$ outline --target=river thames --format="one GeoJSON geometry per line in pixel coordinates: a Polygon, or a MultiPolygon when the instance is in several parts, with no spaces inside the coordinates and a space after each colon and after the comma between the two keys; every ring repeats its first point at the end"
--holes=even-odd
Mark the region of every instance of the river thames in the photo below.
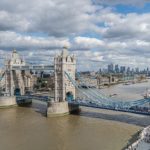
{"type": "MultiPolygon", "coordinates": [[[[42,104],[38,104],[35,102],[33,102],[32,107],[15,107],[7,109],[0,109],[0,149],[3,150],[121,150],[125,146],[132,135],[145,126],[149,124],[150,117],[134,114],[104,110],[89,108],[82,107],[80,114],[69,115],[62,117],[53,118],[49,118],[45,117],[41,112],[40,114],[40,109],[46,105],[42,104]]],[[[107,95],[113,94],[117,94],[115,99],[121,99],[125,100],[130,99],[135,99],[142,98],[142,95],[145,90],[150,85],[150,82],[144,83],[130,85],[117,85],[106,89],[100,90],[107,95]]]]}

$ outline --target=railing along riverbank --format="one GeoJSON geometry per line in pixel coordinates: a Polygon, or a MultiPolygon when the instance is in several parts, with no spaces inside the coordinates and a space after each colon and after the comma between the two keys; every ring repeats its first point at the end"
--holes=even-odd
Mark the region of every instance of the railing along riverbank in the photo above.
{"type": "Polygon", "coordinates": [[[126,147],[122,149],[125,150],[149,150],[150,148],[150,126],[149,126],[145,128],[141,131],[139,131],[134,135],[133,136],[129,141],[126,147]]]}

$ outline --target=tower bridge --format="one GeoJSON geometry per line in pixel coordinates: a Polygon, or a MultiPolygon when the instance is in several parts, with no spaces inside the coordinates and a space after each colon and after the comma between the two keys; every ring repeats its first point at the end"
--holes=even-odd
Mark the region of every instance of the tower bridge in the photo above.
{"type": "MultiPolygon", "coordinates": [[[[41,71],[50,70],[54,71],[55,89],[55,95],[53,100],[49,102],[48,113],[50,115],[57,115],[67,113],[69,113],[69,109],[67,99],[67,97],[72,97],[70,98],[75,99],[75,87],[65,74],[67,71],[72,78],[73,79],[75,79],[76,61],[75,55],[69,55],[68,51],[66,47],[64,47],[62,53],[59,55],[55,56],[54,61],[54,65],[30,65],[28,64],[21,58],[16,50],[13,50],[11,58],[5,61],[5,68],[4,73],[1,74],[1,87],[5,87],[4,88],[3,96],[0,97],[0,105],[11,105],[16,104],[15,96],[17,95],[18,100],[24,100],[28,96],[24,96],[26,90],[31,89],[31,91],[33,87],[32,80],[32,76],[29,71],[41,71]]],[[[45,98],[32,96],[35,100],[35,98],[39,100],[41,98],[42,102],[45,98]]],[[[32,100],[31,96],[27,98],[32,100]]],[[[50,99],[46,98],[46,102],[50,99]]]]}
{"type": "MultiPolygon", "coordinates": [[[[54,57],[54,65],[30,65],[25,62],[19,55],[15,49],[13,52],[11,58],[5,61],[5,70],[1,73],[0,78],[0,86],[4,91],[0,97],[0,107],[12,105],[16,105],[17,103],[23,102],[28,99],[29,100],[35,99],[47,102],[48,106],[47,112],[48,116],[53,116],[57,115],[66,114],[70,111],[77,110],[79,106],[83,106],[100,108],[123,111],[133,112],[138,113],[143,112],[146,114],[150,114],[150,111],[144,108],[144,110],[140,111],[141,107],[142,106],[150,102],[149,98],[145,99],[129,101],[124,102],[120,100],[120,101],[112,99],[109,97],[105,96],[99,91],[92,89],[90,89],[88,85],[86,91],[79,87],[79,86],[75,79],[76,65],[76,59],[75,55],[69,55],[67,48],[64,48],[61,54],[54,57]],[[48,98],[50,97],[38,96],[33,95],[27,96],[25,95],[25,91],[33,88],[32,76],[29,71],[42,71],[46,70],[50,70],[54,71],[55,88],[54,93],[54,99],[48,98]],[[76,99],[75,94],[76,90],[82,93],[85,97],[85,99],[80,98],[76,99]],[[17,94],[17,100],[15,99],[17,94]]],[[[79,77],[80,81],[86,86],[86,83],[79,77]]]]}

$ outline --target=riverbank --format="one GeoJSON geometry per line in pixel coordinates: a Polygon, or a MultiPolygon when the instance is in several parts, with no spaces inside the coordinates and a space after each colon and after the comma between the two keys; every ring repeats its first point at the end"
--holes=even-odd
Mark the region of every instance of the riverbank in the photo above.
{"type": "Polygon", "coordinates": [[[137,132],[131,139],[130,141],[129,139],[129,144],[130,145],[125,148],[123,149],[126,150],[134,150],[132,149],[137,150],[149,150],[150,148],[150,126],[149,126],[145,128],[140,132],[137,132]],[[131,143],[132,141],[132,144],[130,144],[131,143]]]}
{"type": "Polygon", "coordinates": [[[131,80],[127,81],[122,81],[111,83],[110,83],[103,85],[99,86],[98,90],[99,89],[101,89],[110,88],[111,86],[120,85],[126,85],[139,84],[147,82],[149,82],[149,79],[146,80],[138,81],[131,80]]]}
{"type": "Polygon", "coordinates": [[[129,147],[138,140],[140,135],[142,131],[142,129],[140,130],[138,130],[135,134],[134,133],[128,141],[125,147],[122,148],[122,150],[128,150],[129,147]]]}

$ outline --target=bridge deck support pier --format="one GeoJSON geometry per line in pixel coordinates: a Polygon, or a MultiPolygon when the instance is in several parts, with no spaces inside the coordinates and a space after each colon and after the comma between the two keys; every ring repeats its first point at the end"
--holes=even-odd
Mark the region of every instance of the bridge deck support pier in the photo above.
{"type": "Polygon", "coordinates": [[[66,102],[51,102],[48,104],[47,115],[49,117],[58,116],[62,116],[70,113],[69,112],[68,102],[64,101],[66,102]]]}
{"type": "Polygon", "coordinates": [[[68,102],[66,101],[62,102],[50,102],[47,110],[47,116],[50,117],[61,116],[66,115],[70,113],[75,111],[79,111],[79,105],[68,104],[68,102]]]}
{"type": "Polygon", "coordinates": [[[5,108],[13,106],[16,106],[17,105],[16,101],[16,97],[14,96],[0,96],[0,108],[5,108]]]}

